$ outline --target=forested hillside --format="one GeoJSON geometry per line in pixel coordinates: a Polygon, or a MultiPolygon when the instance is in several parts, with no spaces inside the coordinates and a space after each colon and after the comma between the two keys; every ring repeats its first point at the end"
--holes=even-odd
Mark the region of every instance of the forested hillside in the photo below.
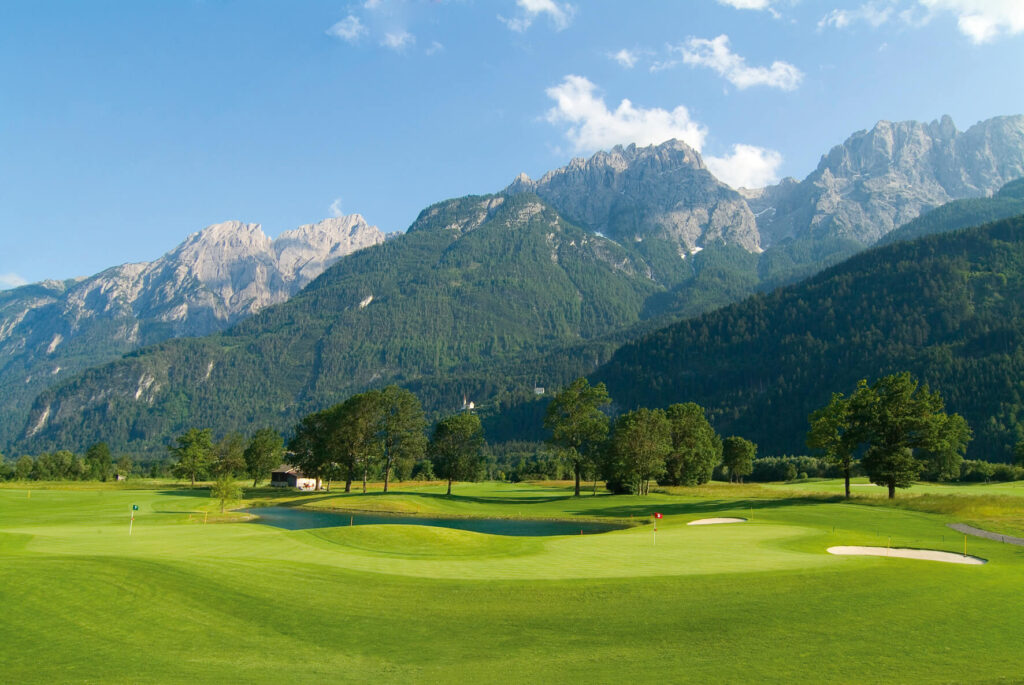
{"type": "Polygon", "coordinates": [[[605,382],[620,407],[667,405],[691,400],[707,408],[719,433],[744,435],[758,443],[762,454],[803,453],[808,413],[826,403],[832,392],[851,392],[858,380],[906,370],[928,383],[946,399],[948,409],[963,414],[976,432],[968,455],[996,461],[1010,461],[1013,445],[1024,436],[1024,216],[983,226],[872,249],[801,283],[669,327],[621,348],[592,379],[605,382]]]}
{"type": "MultiPolygon", "coordinates": [[[[268,425],[287,431],[298,417],[365,389],[397,382],[417,392],[430,412],[457,410],[465,396],[474,401],[487,400],[491,411],[533,393],[534,383],[556,385],[599,366],[643,319],[675,306],[650,297],[667,291],[652,278],[652,268],[632,251],[567,223],[533,195],[465,197],[428,208],[404,236],[352,255],[327,272],[291,301],[265,310],[220,335],[172,341],[131,354],[117,362],[91,370],[39,396],[20,446],[25,450],[80,448],[102,439],[118,450],[159,453],[170,437],[191,426],[214,427],[217,434],[268,425]]],[[[714,248],[705,257],[685,265],[691,290],[706,289],[711,295],[695,298],[693,307],[712,307],[728,292],[729,269],[716,263],[714,248]]]]}

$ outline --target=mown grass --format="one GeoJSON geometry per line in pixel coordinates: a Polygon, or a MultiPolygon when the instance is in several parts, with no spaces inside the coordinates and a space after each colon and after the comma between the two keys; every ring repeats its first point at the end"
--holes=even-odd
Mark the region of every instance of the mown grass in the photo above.
{"type": "Polygon", "coordinates": [[[986,566],[970,567],[900,559],[833,557],[823,550],[833,544],[893,545],[961,551],[964,538],[945,527],[961,510],[938,513],[784,493],[773,487],[716,485],[697,492],[658,493],[647,498],[602,495],[573,498],[565,486],[480,484],[457,486],[449,499],[434,485],[407,487],[388,495],[251,492],[251,503],[342,509],[392,507],[434,514],[545,518],[647,519],[654,510],[664,514],[656,535],[651,525],[599,535],[520,539],[413,526],[363,526],[291,531],[245,522],[202,524],[195,512],[213,502],[206,491],[162,487],[143,490],[0,489],[0,669],[4,682],[625,682],[921,682],[1012,681],[1020,677],[1019,636],[1024,633],[1024,605],[1018,599],[1024,576],[1024,548],[971,538],[968,551],[990,560],[986,566]],[[697,527],[685,525],[695,518],[731,515],[752,518],[745,524],[697,527]],[[126,534],[132,504],[140,505],[132,538],[126,534]]]}

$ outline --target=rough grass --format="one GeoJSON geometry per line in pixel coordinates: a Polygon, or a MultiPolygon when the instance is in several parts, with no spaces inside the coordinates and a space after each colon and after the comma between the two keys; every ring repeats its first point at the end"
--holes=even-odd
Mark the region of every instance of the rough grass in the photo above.
{"type": "Polygon", "coordinates": [[[162,488],[145,490],[0,490],[0,671],[5,682],[577,682],[948,682],[1012,680],[1020,677],[1019,636],[1024,633],[1024,607],[1018,598],[1024,579],[1024,549],[970,537],[968,552],[990,560],[983,568],[884,558],[833,557],[824,548],[835,544],[919,547],[961,551],[964,538],[945,527],[961,509],[937,513],[787,494],[760,497],[756,488],[719,485],[694,493],[572,498],[563,486],[479,484],[458,486],[450,499],[435,486],[404,488],[390,495],[295,494],[255,490],[246,502],[336,508],[406,506],[430,514],[648,520],[652,510],[664,513],[655,541],[653,525],[588,537],[514,538],[427,527],[377,526],[288,531],[252,523],[201,523],[196,512],[216,503],[205,490],[162,488]],[[685,522],[713,515],[753,517],[747,524],[688,527],[685,522]],[[140,506],[133,537],[126,536],[131,503],[140,506]]]}

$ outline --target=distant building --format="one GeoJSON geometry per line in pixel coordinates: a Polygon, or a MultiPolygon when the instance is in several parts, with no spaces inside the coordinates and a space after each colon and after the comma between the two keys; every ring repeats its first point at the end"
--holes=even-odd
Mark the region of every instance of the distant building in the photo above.
{"type": "Polygon", "coordinates": [[[535,386],[534,391],[535,395],[541,396],[540,395],[545,395],[545,387],[535,386]]]}
{"type": "Polygon", "coordinates": [[[317,479],[313,478],[307,477],[296,467],[286,464],[282,464],[271,473],[271,480],[270,485],[277,487],[290,487],[302,490],[317,490],[317,479]]]}

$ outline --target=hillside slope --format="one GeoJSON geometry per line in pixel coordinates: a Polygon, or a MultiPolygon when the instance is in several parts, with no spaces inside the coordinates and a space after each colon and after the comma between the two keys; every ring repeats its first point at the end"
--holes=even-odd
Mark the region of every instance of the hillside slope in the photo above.
{"type": "Polygon", "coordinates": [[[858,380],[908,370],[943,394],[950,410],[964,414],[976,433],[969,455],[999,461],[1009,460],[1013,444],[1024,437],[1024,216],[977,227],[893,244],[865,252],[802,283],[671,326],[623,347],[592,378],[606,383],[620,407],[659,406],[691,400],[708,408],[718,431],[752,438],[766,454],[803,453],[808,413],[825,403],[833,391],[850,392],[858,380]]]}
{"type": "Polygon", "coordinates": [[[568,224],[533,195],[464,197],[428,208],[405,235],[349,256],[288,302],[264,310],[218,336],[170,341],[90,371],[38,397],[23,436],[26,449],[44,449],[55,445],[81,447],[102,438],[118,449],[152,450],[187,426],[214,426],[218,432],[267,424],[286,429],[304,412],[324,406],[371,386],[397,382],[416,388],[430,409],[449,411],[459,406],[463,394],[499,397],[515,386],[521,392],[537,373],[569,375],[590,370],[609,356],[612,348],[598,339],[639,321],[649,295],[659,291],[643,261],[615,243],[568,224]],[[598,343],[591,356],[579,350],[567,356],[559,350],[598,343]]]}

